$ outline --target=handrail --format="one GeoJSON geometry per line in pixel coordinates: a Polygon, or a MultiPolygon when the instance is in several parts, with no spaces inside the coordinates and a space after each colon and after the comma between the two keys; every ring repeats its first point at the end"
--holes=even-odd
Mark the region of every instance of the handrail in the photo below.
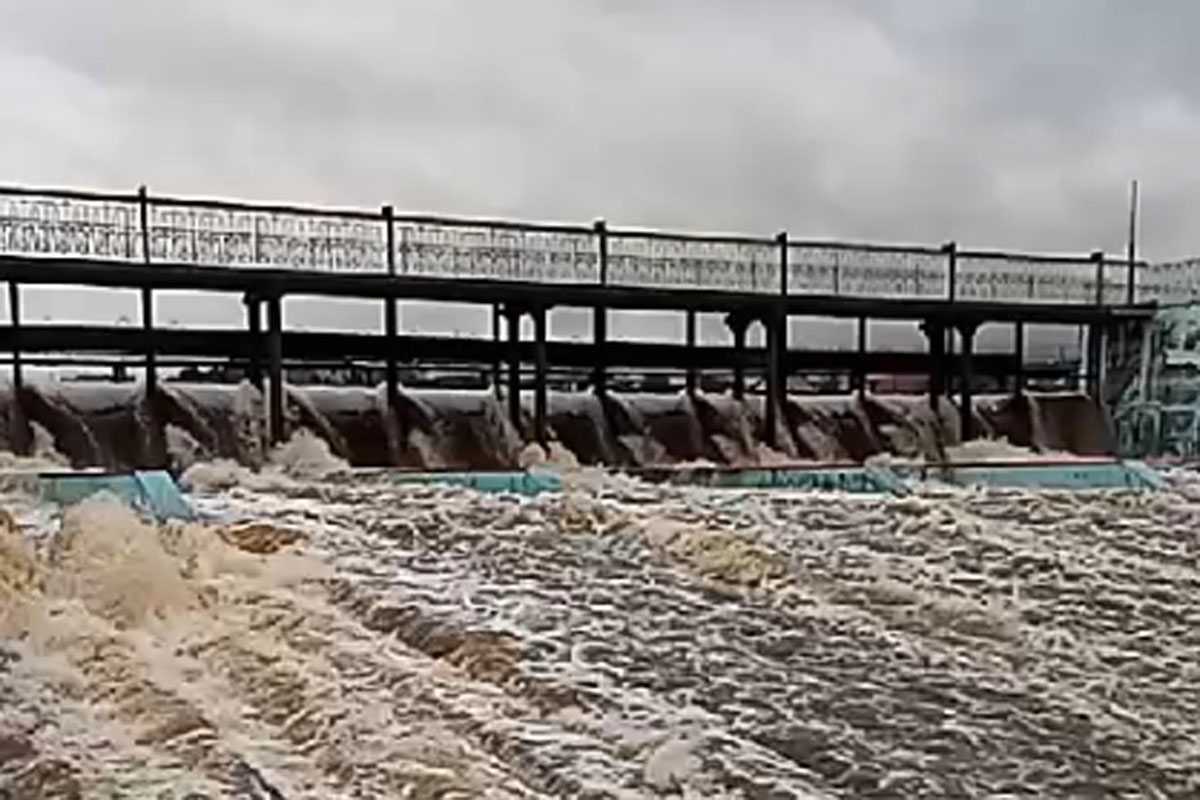
{"type": "MultiPolygon", "coordinates": [[[[390,262],[398,275],[658,287],[772,294],[816,293],[862,297],[1126,305],[1136,291],[1149,290],[1149,300],[1170,300],[1191,292],[1191,279],[1156,282],[1154,266],[1104,254],[1045,254],[959,248],[955,245],[888,244],[721,233],[685,232],[578,224],[377,211],[148,194],[0,185],[0,254],[194,264],[198,266],[295,268],[304,270],[385,272],[390,262]]],[[[1200,263],[1187,269],[1200,273],[1200,263]]]]}

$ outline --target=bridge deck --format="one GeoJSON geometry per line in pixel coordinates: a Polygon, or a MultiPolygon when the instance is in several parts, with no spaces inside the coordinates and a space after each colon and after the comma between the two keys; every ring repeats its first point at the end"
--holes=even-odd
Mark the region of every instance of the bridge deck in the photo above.
{"type": "Polygon", "coordinates": [[[174,263],[135,264],[78,258],[0,256],[0,279],[21,284],[60,285],[228,292],[254,295],[262,298],[292,295],[433,301],[546,308],[560,306],[639,310],[717,312],[760,316],[777,310],[792,316],[939,321],[949,325],[961,322],[1016,322],[1079,325],[1152,317],[1157,307],[1152,304],[1129,306],[879,297],[812,294],[775,295],[690,288],[633,287],[563,283],[554,284],[486,279],[398,276],[363,274],[333,274],[315,271],[209,266],[174,263]]]}
{"type": "MultiPolygon", "coordinates": [[[[551,363],[591,366],[594,389],[603,394],[608,366],[683,366],[693,388],[696,368],[732,368],[735,396],[745,391],[744,369],[762,364],[766,371],[765,436],[773,442],[779,398],[790,372],[835,360],[851,366],[861,387],[865,371],[910,372],[918,368],[911,355],[868,352],[863,334],[855,355],[796,352],[787,340],[787,317],[857,318],[862,332],[867,319],[925,322],[931,353],[920,357],[934,395],[947,391],[947,372],[958,371],[964,436],[970,437],[972,376],[985,367],[1005,365],[972,353],[974,330],[983,323],[1014,323],[1021,343],[1025,323],[1089,326],[1089,372],[1102,374],[1105,331],[1152,318],[1158,300],[1191,290],[1191,272],[1148,270],[1146,264],[1103,255],[1046,255],[961,249],[953,242],[931,247],[795,240],[783,232],[772,238],[612,229],[601,221],[581,226],[397,214],[387,205],[376,213],[150,196],[145,190],[124,194],[0,187],[0,280],[8,282],[13,321],[2,342],[14,353],[14,383],[21,383],[20,352],[31,348],[140,350],[146,358],[147,393],[153,394],[158,353],[220,350],[226,354],[260,351],[268,365],[272,437],[283,437],[282,370],[284,354],[381,352],[387,363],[389,397],[397,383],[397,363],[413,351],[432,358],[464,347],[429,337],[399,337],[395,299],[497,306],[509,318],[509,341],[469,346],[477,355],[507,360],[510,416],[519,425],[520,363],[536,364],[535,439],[545,441],[546,377],[551,363]],[[136,332],[26,327],[19,315],[22,284],[94,286],[141,289],[143,326],[136,332]],[[563,306],[601,309],[687,312],[688,343],[684,348],[609,342],[606,314],[593,314],[593,343],[585,348],[547,341],[546,309],[563,306]],[[300,295],[384,300],[386,339],[363,339],[283,332],[281,297],[300,295]],[[157,290],[233,292],[246,296],[248,332],[164,331],[155,327],[153,293],[157,290]],[[694,337],[696,312],[726,313],[734,348],[697,348],[694,337]],[[757,318],[767,330],[765,352],[746,349],[746,326],[757,318]],[[957,327],[963,349],[958,357],[946,354],[944,330],[957,327]],[[518,320],[525,314],[534,319],[534,342],[520,342],[518,320]]],[[[1006,365],[1020,376],[1021,346],[1006,365]]]]}

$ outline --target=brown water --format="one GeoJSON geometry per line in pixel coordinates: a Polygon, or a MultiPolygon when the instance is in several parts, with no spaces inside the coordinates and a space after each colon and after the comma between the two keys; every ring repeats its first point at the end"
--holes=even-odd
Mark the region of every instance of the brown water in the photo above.
{"type": "Polygon", "coordinates": [[[569,474],[567,493],[530,500],[349,476],[318,439],[297,436],[261,474],[219,464],[192,469],[196,505],[225,523],[151,527],[101,498],[73,509],[57,524],[12,484],[0,498],[12,517],[0,519],[0,797],[294,798],[641,797],[729,798],[896,797],[1194,797],[1200,790],[1200,569],[1200,482],[1182,473],[1165,493],[924,490],[905,500],[828,494],[731,492],[657,487],[586,471],[569,474]]]}
{"type": "MultiPolygon", "coordinates": [[[[769,464],[795,460],[860,461],[881,453],[936,458],[959,441],[958,412],[947,400],[934,414],[924,397],[789,397],[779,417],[775,448],[766,447],[761,396],[739,401],[725,395],[611,395],[604,407],[594,395],[550,393],[549,422],[552,437],[581,463],[635,466],[704,461],[733,465],[769,464]]],[[[51,384],[26,386],[17,405],[10,389],[0,400],[0,448],[29,453],[37,439],[62,454],[75,466],[101,466],[113,469],[174,464],[180,469],[197,460],[230,459],[252,467],[261,466],[268,448],[263,396],[247,383],[240,386],[166,384],[150,403],[139,387],[129,385],[51,384]]],[[[525,442],[507,420],[503,403],[489,392],[404,390],[397,408],[389,411],[381,388],[331,387],[288,387],[285,408],[289,431],[308,429],[326,442],[333,453],[355,466],[498,468],[518,466],[525,442]]],[[[1036,449],[1092,454],[1111,453],[1112,443],[1103,411],[1079,394],[1027,394],[1020,397],[981,398],[974,407],[979,428],[984,434],[1036,449]]],[[[531,430],[530,397],[526,397],[524,430],[531,430]]]]}

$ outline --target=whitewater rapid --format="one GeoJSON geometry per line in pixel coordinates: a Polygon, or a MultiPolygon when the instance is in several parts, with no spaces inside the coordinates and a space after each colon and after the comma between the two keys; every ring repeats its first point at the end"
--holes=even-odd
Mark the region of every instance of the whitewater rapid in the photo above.
{"type": "Polygon", "coordinates": [[[256,475],[231,465],[207,465],[189,472],[195,505],[213,522],[154,526],[100,497],[57,517],[36,506],[19,484],[3,487],[0,553],[0,797],[522,798],[1187,797],[1200,793],[1200,582],[1197,565],[1200,481],[1180,472],[1161,493],[962,490],[929,485],[902,499],[817,493],[758,493],[659,487],[585,470],[568,476],[568,492],[528,499],[358,476],[301,446],[275,454],[280,467],[256,475]]]}

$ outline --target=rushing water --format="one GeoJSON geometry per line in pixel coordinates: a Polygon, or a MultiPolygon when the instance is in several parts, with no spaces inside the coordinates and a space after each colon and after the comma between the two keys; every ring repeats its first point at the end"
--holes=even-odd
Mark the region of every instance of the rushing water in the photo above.
{"type": "MultiPolygon", "coordinates": [[[[813,397],[791,395],[781,409],[773,448],[765,443],[763,398],[749,397],[741,402],[727,395],[611,394],[604,405],[592,394],[549,394],[549,435],[579,463],[636,466],[703,461],[744,466],[800,460],[862,460],[882,453],[935,458],[959,441],[958,412],[945,400],[935,413],[921,396],[813,397]]],[[[263,397],[252,385],[167,384],[148,400],[141,387],[129,384],[28,384],[15,400],[11,391],[0,390],[0,449],[28,453],[49,445],[74,465],[121,469],[169,464],[181,469],[198,460],[231,459],[248,466],[262,465],[268,442],[263,397]]],[[[396,408],[388,408],[382,387],[288,387],[284,405],[288,430],[309,429],[339,457],[356,466],[499,468],[516,466],[526,443],[506,417],[505,404],[491,392],[402,390],[396,408]]],[[[980,398],[975,408],[978,430],[1025,447],[1090,454],[1111,453],[1112,441],[1101,409],[1077,393],[980,398]]],[[[531,396],[524,396],[523,431],[532,433],[531,396]]]]}
{"type": "Polygon", "coordinates": [[[232,464],[199,466],[189,473],[196,505],[214,522],[152,526],[100,497],[57,516],[35,505],[18,479],[5,484],[0,532],[0,798],[433,798],[1194,797],[1200,791],[1200,572],[1197,567],[1200,482],[1181,473],[1163,493],[968,491],[930,486],[905,499],[808,493],[753,493],[656,487],[583,470],[568,477],[568,492],[527,499],[352,476],[314,439],[298,439],[274,454],[276,466],[256,475],[232,464]]]}

